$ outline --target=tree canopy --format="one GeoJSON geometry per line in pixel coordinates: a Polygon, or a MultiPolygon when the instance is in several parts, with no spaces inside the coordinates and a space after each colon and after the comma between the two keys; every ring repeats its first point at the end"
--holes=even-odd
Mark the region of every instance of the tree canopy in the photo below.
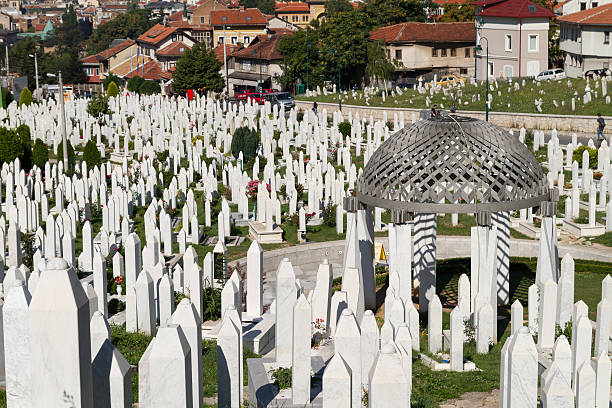
{"type": "Polygon", "coordinates": [[[411,21],[427,21],[426,9],[430,10],[436,7],[431,0],[369,0],[363,7],[363,12],[367,15],[370,20],[372,27],[378,27],[396,24],[411,21]]]}
{"type": "Polygon", "coordinates": [[[223,90],[224,86],[224,82],[220,72],[222,64],[217,59],[212,51],[206,51],[206,45],[203,41],[194,45],[193,48],[186,50],[177,62],[173,78],[173,91],[179,94],[185,94],[188,89],[219,92],[223,90]]]}
{"type": "Polygon", "coordinates": [[[298,31],[293,35],[281,37],[279,44],[279,51],[284,57],[281,64],[283,73],[277,80],[283,89],[291,89],[300,79],[302,83],[307,83],[307,69],[309,86],[314,87],[322,84],[323,78],[323,74],[322,67],[319,60],[319,35],[318,30],[307,28],[308,29],[298,31]]]}
{"type": "Polygon", "coordinates": [[[474,20],[475,12],[475,7],[467,3],[461,4],[452,3],[444,4],[444,14],[441,16],[439,21],[444,22],[468,22],[474,20]]]}
{"type": "Polygon", "coordinates": [[[338,13],[349,12],[353,10],[354,8],[348,0],[325,0],[325,11],[328,18],[337,15],[338,13]]]}
{"type": "Polygon", "coordinates": [[[109,48],[113,40],[119,38],[129,38],[134,39],[149,29],[159,21],[156,19],[151,19],[151,14],[150,10],[137,8],[130,8],[127,13],[118,15],[113,19],[97,27],[92,33],[85,45],[88,54],[93,54],[109,48]]]}
{"type": "Polygon", "coordinates": [[[241,0],[240,5],[246,8],[258,8],[263,14],[274,15],[275,9],[275,0],[241,0]]]}

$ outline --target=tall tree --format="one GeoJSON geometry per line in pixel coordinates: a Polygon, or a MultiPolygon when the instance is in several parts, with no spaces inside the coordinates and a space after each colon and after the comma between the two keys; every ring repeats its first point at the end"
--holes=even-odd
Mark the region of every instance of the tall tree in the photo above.
{"type": "Polygon", "coordinates": [[[369,20],[366,14],[356,9],[350,12],[341,13],[331,17],[321,24],[319,31],[319,54],[325,79],[337,82],[339,66],[343,87],[358,83],[363,77],[367,63],[367,40],[370,28],[369,20]]]}
{"type": "Polygon", "coordinates": [[[325,10],[328,18],[334,16],[339,13],[348,12],[352,11],[354,8],[348,0],[325,0],[325,10]]]}
{"type": "MultiPolygon", "coordinates": [[[[37,49],[35,40],[31,37],[26,37],[16,42],[9,52],[10,68],[12,72],[16,72],[21,76],[27,76],[30,87],[35,83],[35,67],[34,58],[29,56],[37,52],[39,61],[41,60],[42,52],[37,49]]],[[[39,76],[42,71],[39,70],[39,76]]]]}
{"type": "Polygon", "coordinates": [[[426,9],[430,10],[436,7],[431,0],[369,0],[364,4],[363,11],[367,14],[370,19],[371,23],[374,27],[378,27],[396,24],[409,21],[427,21],[426,9]]]}
{"type": "Polygon", "coordinates": [[[319,57],[318,38],[318,31],[308,27],[307,29],[298,31],[291,35],[285,36],[280,39],[278,51],[283,55],[282,68],[283,74],[278,78],[278,82],[284,90],[292,90],[298,80],[305,84],[307,83],[312,88],[322,84],[323,78],[319,57]]]}
{"type": "Polygon", "coordinates": [[[178,94],[185,94],[188,89],[219,92],[223,90],[224,86],[224,81],[220,73],[222,64],[217,59],[212,51],[206,51],[206,45],[203,41],[194,45],[192,49],[187,49],[177,62],[173,78],[173,90],[178,94]]]}
{"type": "Polygon", "coordinates": [[[256,8],[260,10],[264,14],[274,15],[275,9],[275,0],[241,0],[240,5],[246,8],[256,8]]]}
{"type": "Polygon", "coordinates": [[[120,14],[113,19],[97,27],[92,33],[86,43],[86,49],[89,54],[93,54],[104,50],[108,48],[114,39],[123,38],[129,38],[134,39],[149,29],[159,21],[156,19],[151,19],[151,14],[149,10],[134,8],[130,8],[126,14],[120,14]]]}
{"type": "Polygon", "coordinates": [[[62,49],[76,49],[79,45],[82,39],[77,19],[76,12],[71,4],[62,17],[62,21],[57,28],[54,37],[55,44],[62,49]]]}
{"type": "MultiPolygon", "coordinates": [[[[85,82],[87,78],[84,71],[77,52],[76,50],[70,50],[62,51],[58,50],[52,54],[46,54],[42,62],[39,59],[39,72],[44,72],[55,73],[62,70],[63,81],[65,84],[76,83],[81,83],[85,82]]],[[[41,76],[41,80],[45,80],[48,83],[56,83],[58,78],[50,78],[41,76]]]]}
{"type": "Polygon", "coordinates": [[[475,13],[475,9],[473,5],[467,3],[461,4],[453,3],[449,3],[444,5],[444,14],[441,16],[439,21],[444,22],[468,22],[474,20],[475,13]]]}
{"type": "Polygon", "coordinates": [[[369,41],[367,45],[367,56],[368,62],[366,68],[366,72],[371,82],[385,81],[385,89],[386,87],[386,81],[392,79],[395,71],[395,65],[386,57],[382,42],[374,41],[369,41]]]}

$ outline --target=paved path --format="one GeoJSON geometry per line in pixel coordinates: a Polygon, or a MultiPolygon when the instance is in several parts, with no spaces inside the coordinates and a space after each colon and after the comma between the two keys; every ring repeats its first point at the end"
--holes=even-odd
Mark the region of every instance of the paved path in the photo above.
{"type": "Polygon", "coordinates": [[[459,398],[441,402],[439,406],[441,408],[499,408],[499,390],[494,390],[490,393],[484,392],[469,392],[465,393],[459,398]]]}

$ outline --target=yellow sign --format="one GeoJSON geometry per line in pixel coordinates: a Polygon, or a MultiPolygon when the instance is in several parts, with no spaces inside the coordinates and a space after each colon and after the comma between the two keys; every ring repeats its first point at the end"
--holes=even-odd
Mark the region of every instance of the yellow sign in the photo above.
{"type": "Polygon", "coordinates": [[[376,262],[385,261],[387,260],[385,251],[382,242],[376,242],[375,245],[375,260],[376,262]]]}

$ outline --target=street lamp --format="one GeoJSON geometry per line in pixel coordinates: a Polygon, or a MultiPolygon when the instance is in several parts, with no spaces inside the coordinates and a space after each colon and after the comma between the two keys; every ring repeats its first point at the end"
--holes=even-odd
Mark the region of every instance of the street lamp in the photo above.
{"type": "Polygon", "coordinates": [[[486,40],[486,63],[485,67],[486,75],[486,87],[485,108],[485,118],[487,122],[488,120],[488,115],[489,107],[488,103],[489,89],[489,67],[488,60],[489,56],[488,45],[488,39],[485,37],[481,37],[478,44],[476,46],[475,51],[477,52],[482,51],[482,46],[480,45],[480,41],[485,40],[486,40]]]}
{"type": "MultiPolygon", "coordinates": [[[[478,31],[484,24],[484,19],[482,17],[475,19],[475,24],[476,28],[475,33],[475,41],[477,44],[478,40],[478,31]]],[[[477,80],[477,52],[476,46],[474,52],[475,69],[474,73],[474,77],[475,83],[477,80]]]]}
{"type": "Polygon", "coordinates": [[[309,53],[311,46],[310,42],[307,42],[307,58],[306,77],[306,91],[308,91],[309,87],[309,53]]]}
{"type": "Polygon", "coordinates": [[[226,43],[227,39],[226,32],[226,28],[231,29],[231,27],[226,27],[225,23],[223,26],[223,45],[224,65],[225,77],[225,81],[227,96],[229,97],[228,73],[227,61],[226,48],[226,43]]]}
{"type": "MultiPolygon", "coordinates": [[[[262,70],[262,59],[261,52],[262,46],[263,45],[259,44],[259,70],[259,78],[258,89],[263,95],[263,89],[262,70]]],[[[257,50],[253,50],[253,55],[256,56],[257,54],[257,50]]]]}
{"type": "MultiPolygon", "coordinates": [[[[57,75],[58,81],[58,95],[60,106],[61,124],[63,147],[63,159],[64,169],[67,170],[68,168],[68,156],[66,136],[66,127],[65,116],[64,101],[63,86],[61,70],[60,72],[59,70],[57,75]]],[[[56,77],[56,74],[47,73],[47,76],[52,77],[56,77]]]]}
{"type": "Polygon", "coordinates": [[[35,62],[35,73],[36,87],[36,91],[38,91],[39,87],[38,67],[37,62],[37,53],[33,53],[35,54],[29,54],[29,56],[34,58],[35,62]]]}

